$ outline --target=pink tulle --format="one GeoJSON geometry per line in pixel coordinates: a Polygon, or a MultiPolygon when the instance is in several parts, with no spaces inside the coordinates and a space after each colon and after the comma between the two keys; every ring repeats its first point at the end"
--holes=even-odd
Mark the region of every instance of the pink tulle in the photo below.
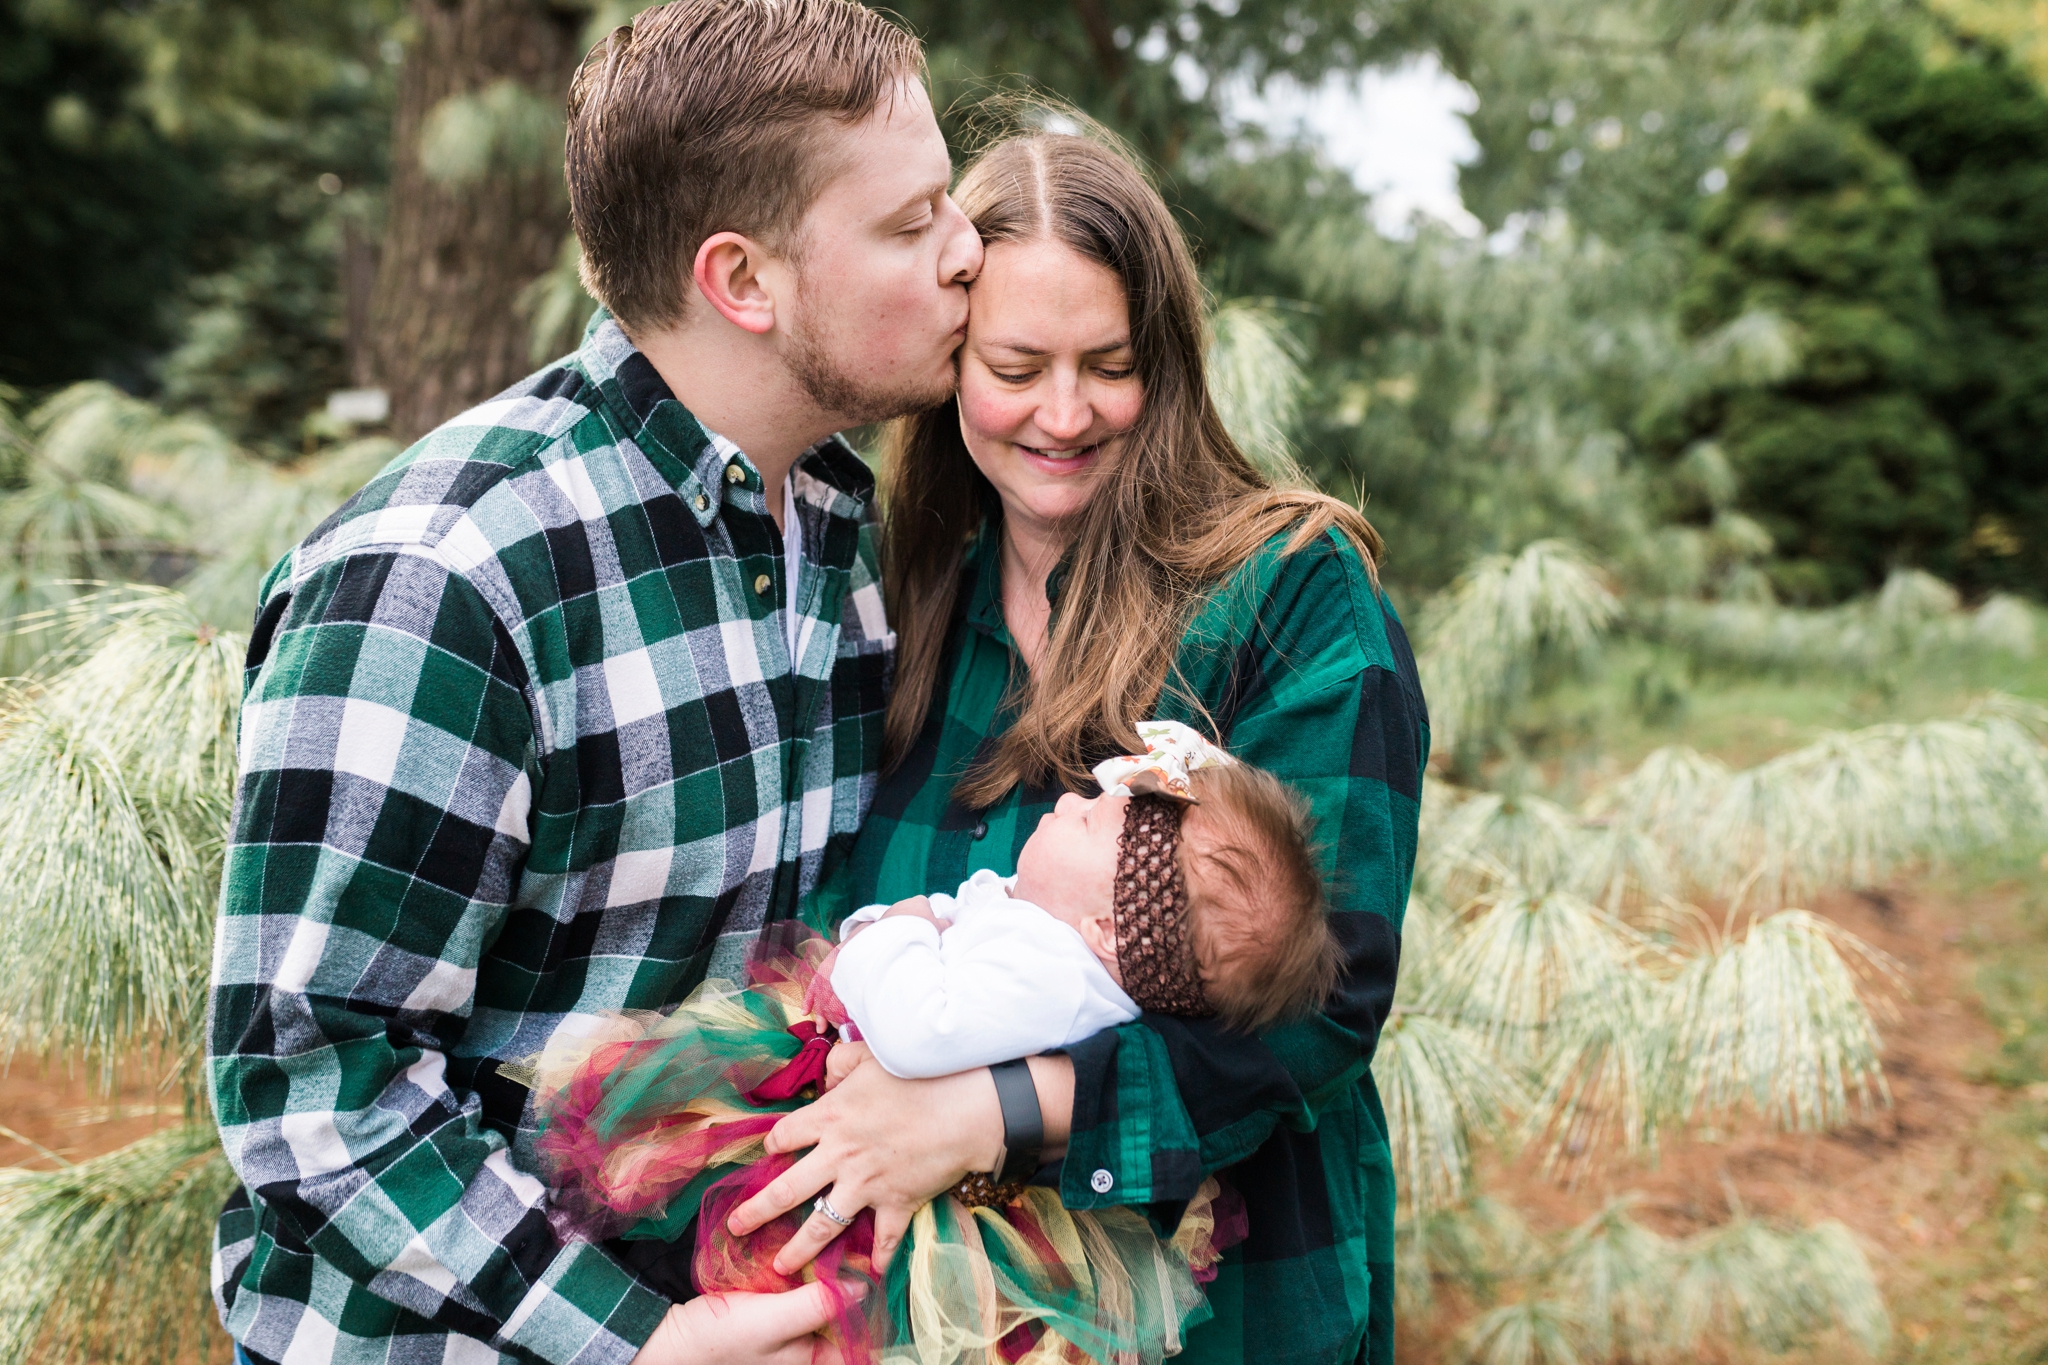
{"type": "MultiPolygon", "coordinates": [[[[894,1322],[873,1263],[874,1215],[866,1210],[808,1266],[788,1277],[773,1270],[773,1258],[812,1213],[806,1204],[741,1238],[728,1232],[729,1214],[795,1165],[795,1155],[763,1155],[760,1141],[790,1109],[822,1090],[827,1055],[836,1037],[857,1037],[829,981],[830,944],[789,924],[765,932],[749,956],[745,993],[715,982],[674,1015],[624,1015],[536,1060],[537,1151],[553,1195],[550,1221],[562,1236],[602,1240],[649,1219],[665,1219],[678,1196],[709,1169],[741,1163],[710,1182],[697,1211],[692,1277],[700,1293],[787,1291],[815,1281],[827,1286],[831,1315],[825,1334],[849,1365],[875,1365],[891,1332],[907,1332],[906,1320],[894,1322]]],[[[1114,1327],[1090,1315],[1087,1285],[1076,1281],[1026,1200],[1000,1214],[1030,1254],[1018,1262],[1031,1270],[1009,1293],[1034,1294],[1059,1321],[1059,1359],[1086,1360],[1075,1334],[1121,1360],[1114,1327]]],[[[1226,1185],[1207,1206],[1207,1220],[1192,1214],[1175,1249],[1198,1285],[1214,1281],[1218,1256],[1249,1231],[1242,1199],[1226,1185]]],[[[994,1344],[990,1357],[1015,1362],[1031,1354],[1048,1334],[1048,1322],[1024,1321],[994,1344]]]]}
{"type": "Polygon", "coordinates": [[[699,1292],[783,1292],[819,1280],[827,1284],[833,1314],[823,1334],[838,1347],[848,1365],[863,1365],[877,1359],[883,1335],[884,1303],[872,1258],[874,1234],[873,1214],[866,1209],[806,1267],[793,1276],[774,1271],[773,1257],[811,1214],[807,1204],[742,1237],[731,1234],[726,1220],[734,1209],[757,1194],[795,1163],[795,1155],[769,1155],[714,1182],[704,1194],[698,1218],[692,1275],[699,1292]]]}

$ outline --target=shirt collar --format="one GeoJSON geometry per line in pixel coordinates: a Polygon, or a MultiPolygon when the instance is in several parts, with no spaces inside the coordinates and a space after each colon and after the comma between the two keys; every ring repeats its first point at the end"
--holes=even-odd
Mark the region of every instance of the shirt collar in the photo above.
{"type": "MultiPolygon", "coordinates": [[[[700,525],[709,525],[719,514],[727,482],[744,485],[750,492],[761,492],[761,475],[744,453],[723,437],[714,437],[680,401],[607,310],[600,308],[590,321],[577,355],[578,364],[595,384],[611,414],[624,425],[626,434],[678,491],[700,525]],[[738,467],[742,478],[733,481],[727,470],[738,467]]],[[[792,477],[801,472],[796,491],[801,500],[825,504],[826,510],[857,518],[874,496],[875,475],[843,439],[834,434],[806,451],[793,466],[792,477]]]]}
{"type": "Polygon", "coordinates": [[[963,561],[968,579],[964,618],[971,627],[1007,645],[1011,643],[1001,605],[1001,581],[1000,524],[985,520],[970,542],[963,561]]]}
{"type": "MultiPolygon", "coordinates": [[[[976,629],[1007,644],[1012,644],[1001,605],[1000,522],[986,520],[972,538],[963,560],[968,577],[965,614],[967,622],[976,629]]],[[[1049,608],[1057,616],[1062,591],[1073,564],[1070,551],[1058,561],[1048,575],[1045,587],[1049,608]]]]}

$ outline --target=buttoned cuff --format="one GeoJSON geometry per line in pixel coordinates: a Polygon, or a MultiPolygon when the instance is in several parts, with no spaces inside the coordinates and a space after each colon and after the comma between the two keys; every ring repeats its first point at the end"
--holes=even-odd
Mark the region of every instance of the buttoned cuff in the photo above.
{"type": "Polygon", "coordinates": [[[1123,1205],[1180,1205],[1193,1197],[1203,1178],[1197,1134],[1177,1089],[1164,1041],[1140,1022],[1105,1030],[1064,1050],[1074,1065],[1075,1084],[1072,1128],[1060,1175],[1061,1202],[1071,1211],[1123,1205]]]}

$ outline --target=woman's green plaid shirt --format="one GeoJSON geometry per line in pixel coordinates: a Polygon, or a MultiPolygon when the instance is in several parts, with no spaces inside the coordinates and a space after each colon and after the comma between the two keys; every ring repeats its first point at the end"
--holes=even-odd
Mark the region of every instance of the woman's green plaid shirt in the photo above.
{"type": "MultiPolygon", "coordinates": [[[[1246,1198],[1250,1239],[1227,1254],[1207,1294],[1216,1317],[1190,1331],[1184,1362],[1310,1365],[1392,1361],[1394,1185],[1385,1118],[1367,1068],[1393,996],[1403,915],[1413,869],[1428,726],[1413,657],[1398,619],[1351,548],[1326,537],[1287,557],[1276,540],[1213,593],[1188,630],[1158,714],[1215,729],[1234,754],[1285,779],[1311,803],[1331,892],[1331,921],[1348,959],[1339,989],[1322,1014],[1249,1037],[1214,1023],[1153,1014],[1070,1048],[1076,1074],[1073,1138],[1056,1179],[1068,1208],[1135,1203],[1169,1229],[1206,1173],[1218,1172],[1246,1198]]],[[[984,538],[974,548],[927,726],[903,764],[883,779],[851,857],[806,908],[806,917],[826,927],[859,905],[955,886],[976,868],[1014,873],[1016,854],[1059,792],[1019,789],[985,812],[952,801],[952,784],[1003,730],[1018,660],[1001,616],[997,563],[984,538]]]]}
{"type": "Polygon", "coordinates": [[[857,829],[871,795],[891,651],[874,570],[869,471],[836,438],[808,452],[792,474],[803,531],[796,659],[786,643],[782,543],[751,464],[723,456],[615,324],[601,314],[578,353],[425,437],[289,555],[266,580],[251,649],[241,733],[241,775],[217,938],[210,1031],[211,1089],[225,1146],[246,1188],[221,1219],[213,1277],[227,1329],[256,1357],[282,1362],[499,1361],[625,1365],[669,1305],[595,1245],[557,1242],[531,1158],[523,1089],[496,1072],[599,1011],[673,1006],[712,969],[734,966],[765,920],[788,916],[857,829]]]}

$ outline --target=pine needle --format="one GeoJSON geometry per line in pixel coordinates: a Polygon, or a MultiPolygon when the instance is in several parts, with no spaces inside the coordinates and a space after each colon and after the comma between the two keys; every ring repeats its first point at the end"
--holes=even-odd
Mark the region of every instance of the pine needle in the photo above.
{"type": "Polygon", "coordinates": [[[1210,317],[1210,341],[1204,363],[1212,398],[1225,427],[1249,459],[1277,486],[1307,486],[1295,460],[1290,439],[1308,389],[1305,348],[1279,309],[1269,302],[1235,298],[1221,303],[1210,317]]]}
{"type": "Polygon", "coordinates": [[[1834,1127],[1859,1112],[1889,1098],[1880,1063],[1880,1045],[1864,982],[1896,988],[1901,970],[1890,958],[1825,919],[1802,910],[1787,910],[1753,924],[1742,939],[1700,954],[1685,966],[1670,995],[1679,1111],[1696,1120],[1718,1124],[1750,1110],[1781,1128],[1809,1131],[1834,1127]]]}
{"type": "MultiPolygon", "coordinates": [[[[1533,893],[1515,884],[1487,899],[1461,929],[1443,968],[1441,985],[1426,1003],[1432,1013],[1475,1031],[1501,1062],[1530,1071],[1542,1065],[1553,1051],[1556,1031],[1568,1020],[1581,1029],[1588,1021],[1629,1009],[1628,973],[1646,947],[1640,935],[1604,912],[1568,892],[1533,893]]],[[[1617,1031],[1635,1022],[1616,1016],[1608,1022],[1617,1031]]]]}
{"type": "Polygon", "coordinates": [[[1574,1341],[1581,1330],[1579,1314],[1571,1307],[1555,1299],[1533,1298],[1483,1313],[1460,1339],[1461,1357],[1472,1365],[1576,1365],[1583,1358],[1574,1341]]]}
{"type": "Polygon", "coordinates": [[[214,1324],[207,1283],[214,1223],[235,1180],[210,1123],[200,1121],[161,1131],[115,1152],[50,1172],[0,1167],[0,1360],[48,1365],[149,1365],[203,1353],[224,1357],[229,1346],[214,1324]]]}
{"type": "Polygon", "coordinates": [[[1626,1196],[1613,1200],[1566,1235],[1545,1278],[1575,1310],[1588,1356],[1598,1360],[1639,1360],[1654,1354],[1664,1319],[1671,1276],[1671,1254],[1667,1242],[1628,1217],[1635,1198],[1626,1196]]]}
{"type": "Polygon", "coordinates": [[[1526,1102],[1514,1077],[1498,1066],[1480,1034],[1426,1014],[1397,1011],[1381,1034],[1373,1062],[1373,1074],[1388,1117],[1397,1185],[1417,1218],[1462,1202],[1469,1192],[1473,1140],[1501,1135],[1508,1115],[1526,1102]]]}
{"type": "Polygon", "coordinates": [[[1831,1329],[1845,1329],[1869,1352],[1880,1350],[1890,1331],[1869,1265],[1851,1235],[1838,1224],[1825,1223],[1808,1230],[1780,1231],[1753,1217],[1742,1216],[1685,1241],[1674,1250],[1677,1266],[1672,1288],[1668,1348],[1692,1356],[1710,1339],[1779,1355],[1831,1329]]]}
{"type": "Polygon", "coordinates": [[[79,606],[99,635],[42,689],[17,685],[0,695],[0,1046],[98,1060],[104,1087],[136,1046],[161,1042],[190,1064],[204,1003],[214,907],[232,787],[242,641],[197,623],[175,593],[151,590],[79,606]]]}
{"type": "Polygon", "coordinates": [[[1536,672],[1547,660],[1582,662],[1619,614],[1619,603],[1595,569],[1575,547],[1558,540],[1540,540],[1513,556],[1493,555],[1476,562],[1432,606],[1419,670],[1429,697],[1435,747],[1453,753],[1461,742],[1479,743],[1532,688],[1536,672]]]}

